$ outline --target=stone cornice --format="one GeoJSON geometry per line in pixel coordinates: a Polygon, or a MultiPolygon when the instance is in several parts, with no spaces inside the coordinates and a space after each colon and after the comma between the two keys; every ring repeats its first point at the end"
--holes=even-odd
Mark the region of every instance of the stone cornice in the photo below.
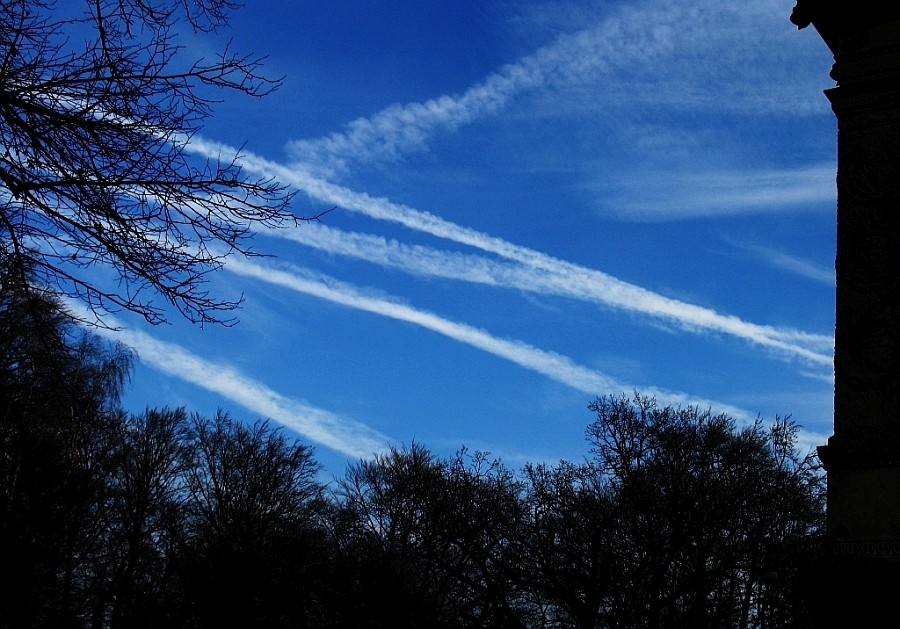
{"type": "Polygon", "coordinates": [[[884,2],[880,0],[798,0],[789,19],[801,29],[812,24],[834,54],[839,55],[859,34],[900,19],[900,6],[895,2],[884,2]]]}

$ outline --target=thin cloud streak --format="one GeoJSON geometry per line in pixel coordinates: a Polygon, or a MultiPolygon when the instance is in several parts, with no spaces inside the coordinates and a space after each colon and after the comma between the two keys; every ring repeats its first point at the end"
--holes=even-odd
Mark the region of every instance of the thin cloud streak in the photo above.
{"type": "MultiPolygon", "coordinates": [[[[638,387],[621,383],[606,375],[575,363],[569,358],[557,353],[540,349],[520,341],[498,338],[481,329],[446,319],[427,311],[419,310],[393,300],[365,295],[349,284],[319,275],[304,275],[302,269],[290,266],[288,271],[263,266],[235,258],[224,267],[227,271],[351,308],[414,324],[507,360],[584,393],[595,395],[608,391],[634,391],[638,387]]],[[[745,422],[753,416],[745,410],[714,402],[693,398],[685,394],[653,388],[640,388],[643,394],[654,396],[663,403],[717,408],[745,422]]]]}
{"type": "Polygon", "coordinates": [[[451,222],[434,215],[326,182],[309,174],[215,142],[194,137],[187,146],[188,150],[215,159],[223,154],[232,155],[239,154],[237,161],[245,171],[273,178],[299,189],[314,199],[380,220],[399,224],[410,229],[469,246],[550,274],[554,282],[575,287],[583,294],[589,294],[609,306],[644,314],[671,322],[691,331],[710,331],[727,334],[773,350],[823,366],[831,366],[832,358],[827,347],[834,344],[829,337],[788,329],[755,324],[705,308],[663,296],[620,280],[600,271],[589,269],[451,222]]]}
{"type": "Polygon", "coordinates": [[[657,222],[764,212],[780,211],[787,207],[833,208],[836,198],[834,163],[828,163],[792,169],[707,172],[701,175],[651,171],[626,179],[620,179],[612,186],[605,182],[597,187],[599,197],[605,199],[601,211],[613,214],[619,219],[643,222],[657,222]],[[621,196],[623,190],[630,194],[626,197],[621,196]]]}
{"type": "MultiPolygon", "coordinates": [[[[269,418],[311,440],[344,455],[360,458],[367,458],[385,450],[390,442],[389,438],[359,422],[284,396],[233,368],[203,359],[176,344],[159,340],[143,332],[124,328],[114,329],[98,328],[95,332],[112,340],[120,342],[134,350],[141,361],[165,374],[185,381],[222,396],[261,416],[269,418]]],[[[78,304],[67,303],[68,308],[84,311],[78,304]]],[[[110,318],[106,318],[106,325],[116,325],[110,318]]],[[[89,321],[90,313],[83,312],[84,319],[89,321]]]]}
{"type": "Polygon", "coordinates": [[[836,281],[835,270],[818,265],[806,260],[764,246],[745,246],[747,250],[759,256],[762,261],[770,266],[788,271],[795,274],[833,287],[836,281]]]}

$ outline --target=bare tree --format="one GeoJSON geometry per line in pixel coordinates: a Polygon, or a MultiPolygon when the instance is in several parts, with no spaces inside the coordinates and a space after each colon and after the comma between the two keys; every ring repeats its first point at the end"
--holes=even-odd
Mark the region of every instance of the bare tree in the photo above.
{"type": "Polygon", "coordinates": [[[29,272],[38,283],[84,302],[97,316],[122,308],[139,314],[152,324],[165,320],[164,307],[166,300],[190,321],[231,323],[228,313],[241,299],[220,300],[207,291],[206,279],[230,254],[253,255],[247,240],[252,226],[279,226],[303,220],[290,213],[290,193],[274,180],[249,178],[239,168],[236,154],[220,160],[197,159],[188,148],[222,90],[261,97],[280,85],[260,74],[261,58],[237,54],[227,48],[214,59],[184,60],[176,28],[209,33],[227,25],[228,14],[238,4],[230,0],[84,0],[80,9],[67,2],[62,8],[52,0],[0,0],[0,240],[24,279],[29,272]],[[98,267],[115,270],[112,282],[99,280],[98,267]]]}
{"type": "Polygon", "coordinates": [[[814,556],[823,526],[823,477],[816,457],[802,454],[797,447],[798,426],[786,418],[777,418],[769,430],[759,421],[739,428],[734,418],[692,406],[683,408],[658,405],[654,398],[636,395],[632,398],[610,396],[598,398],[588,406],[597,416],[586,430],[595,458],[588,463],[594,468],[610,511],[611,529],[610,547],[616,550],[616,602],[612,607],[619,626],[712,627],[759,628],[808,626],[809,616],[799,593],[801,568],[814,556]]]}
{"type": "Polygon", "coordinates": [[[344,562],[343,573],[360,575],[352,580],[354,609],[346,604],[340,611],[347,626],[442,627],[525,627],[530,605],[519,596],[517,543],[525,518],[520,499],[521,485],[499,460],[491,460],[487,454],[462,449],[451,459],[440,458],[415,442],[410,448],[396,449],[348,467],[346,476],[340,483],[339,495],[345,508],[344,530],[336,530],[343,556],[350,555],[353,561],[344,562]]]}
{"type": "Polygon", "coordinates": [[[212,419],[195,416],[191,422],[184,482],[188,492],[187,548],[183,564],[184,594],[196,627],[238,626],[242,627],[305,626],[305,617],[317,614],[317,565],[321,549],[316,532],[324,503],[323,488],[316,479],[319,471],[312,449],[267,422],[240,423],[221,411],[212,419]]]}

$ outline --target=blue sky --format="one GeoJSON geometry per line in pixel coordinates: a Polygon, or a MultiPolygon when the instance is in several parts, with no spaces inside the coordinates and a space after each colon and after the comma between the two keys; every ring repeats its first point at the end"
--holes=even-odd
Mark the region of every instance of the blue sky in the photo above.
{"type": "Polygon", "coordinates": [[[698,403],[747,421],[789,414],[804,426],[804,445],[822,444],[832,429],[835,210],[835,122],[822,90],[829,87],[830,53],[812,29],[798,32],[788,20],[793,1],[652,0],[619,2],[426,2],[273,0],[235,12],[230,33],[189,39],[187,54],[206,55],[230,37],[237,49],[266,54],[269,74],[284,77],[284,87],[264,101],[227,95],[189,149],[199,157],[225,154],[243,145],[246,172],[274,176],[297,190],[294,212],[309,216],[335,206],[319,223],[255,235],[254,247],[273,257],[232,261],[210,281],[210,291],[224,298],[245,295],[237,327],[198,327],[172,316],[169,324],[153,328],[122,314],[117,338],[135,349],[139,357],[125,404],[132,411],[166,404],[210,414],[220,407],[243,419],[271,418],[313,446],[328,475],[342,476],[346,462],[416,440],[442,454],[462,446],[493,453],[515,469],[529,461],[579,460],[588,453],[583,430],[592,418],[585,406],[597,395],[641,392],[673,404],[698,403]]]}

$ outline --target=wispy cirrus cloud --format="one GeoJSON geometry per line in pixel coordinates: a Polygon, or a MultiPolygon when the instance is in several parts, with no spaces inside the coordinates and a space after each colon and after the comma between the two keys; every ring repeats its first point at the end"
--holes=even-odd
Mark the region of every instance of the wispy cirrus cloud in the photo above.
{"type": "Polygon", "coordinates": [[[407,153],[425,150],[429,139],[439,131],[452,131],[472,121],[500,110],[516,92],[541,81],[541,76],[522,66],[509,66],[459,96],[441,96],[423,103],[395,104],[369,118],[359,118],[347,124],[345,130],[317,139],[291,141],[289,149],[298,166],[320,176],[334,177],[344,172],[351,162],[358,163],[395,161],[407,153]]]}
{"type": "MultiPolygon", "coordinates": [[[[226,270],[244,277],[261,281],[344,306],[416,325],[499,357],[584,393],[595,395],[601,391],[634,391],[636,386],[619,382],[605,374],[577,364],[569,358],[557,353],[537,348],[524,342],[497,337],[484,330],[444,318],[430,312],[414,308],[397,300],[365,294],[352,285],[290,265],[277,268],[234,259],[225,266],[226,270]]],[[[694,398],[686,394],[649,387],[639,387],[643,394],[654,396],[664,404],[713,407],[744,421],[750,420],[755,416],[743,409],[716,402],[694,398]]]]}
{"type": "Polygon", "coordinates": [[[597,197],[603,200],[599,211],[625,220],[655,222],[765,212],[780,212],[789,207],[827,208],[832,211],[836,198],[835,167],[833,161],[817,165],[775,170],[709,171],[698,174],[660,171],[656,169],[603,182],[597,186],[597,197]]]}
{"type": "Polygon", "coordinates": [[[732,244],[746,251],[765,264],[829,286],[834,287],[836,280],[834,267],[826,267],[812,262],[763,245],[742,242],[732,244]]]}

